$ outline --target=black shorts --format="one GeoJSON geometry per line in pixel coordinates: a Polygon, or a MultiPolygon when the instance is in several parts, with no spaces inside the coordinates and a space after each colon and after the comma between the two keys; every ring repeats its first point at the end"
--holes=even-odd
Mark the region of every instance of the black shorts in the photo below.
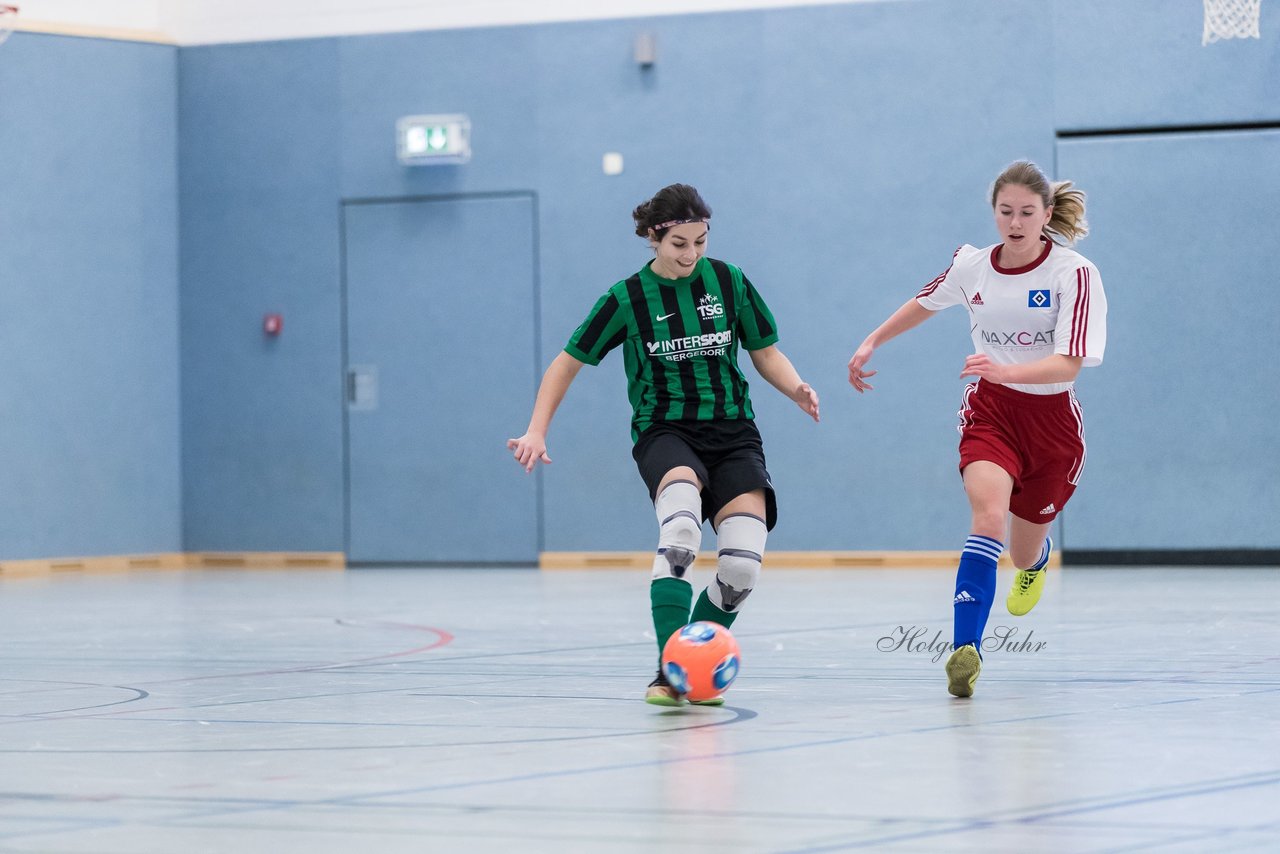
{"type": "Polygon", "coordinates": [[[762,488],[765,494],[767,530],[772,530],[777,520],[776,497],[766,467],[761,437],[753,421],[743,419],[712,421],[683,420],[656,422],[639,436],[632,453],[652,500],[656,500],[656,492],[664,476],[674,467],[685,466],[693,469],[702,485],[703,519],[713,519],[726,504],[738,496],[762,488]]]}

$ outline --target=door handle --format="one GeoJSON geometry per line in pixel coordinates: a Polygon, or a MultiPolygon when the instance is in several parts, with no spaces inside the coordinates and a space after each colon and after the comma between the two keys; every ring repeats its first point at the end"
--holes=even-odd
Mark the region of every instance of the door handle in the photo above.
{"type": "Polygon", "coordinates": [[[347,374],[346,391],[346,403],[349,410],[372,410],[377,408],[378,400],[378,378],[376,365],[354,365],[349,367],[347,374]]]}

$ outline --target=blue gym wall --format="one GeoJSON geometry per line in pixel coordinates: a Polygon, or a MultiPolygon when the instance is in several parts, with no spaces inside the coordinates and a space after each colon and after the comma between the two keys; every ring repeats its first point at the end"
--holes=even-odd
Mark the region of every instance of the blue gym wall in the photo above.
{"type": "Polygon", "coordinates": [[[342,550],[343,519],[341,357],[338,216],[341,159],[338,141],[344,122],[339,94],[338,41],[306,40],[185,50],[180,55],[181,221],[181,316],[184,533],[188,550],[342,550]],[[263,335],[263,314],[283,314],[283,333],[275,339],[263,335]]]}
{"type": "MultiPolygon", "coordinates": [[[[340,548],[341,491],[338,212],[340,200],[532,190],[539,199],[540,371],[602,290],[646,261],[646,248],[630,231],[630,208],[671,180],[697,184],[716,211],[711,253],[742,265],[768,298],[781,324],[782,347],[823,395],[823,424],[816,426],[759,380],[754,394],[783,513],[770,547],[782,549],[945,549],[966,533],[967,515],[955,468],[957,369],[969,347],[965,318],[951,312],[881,350],[877,391],[858,398],[845,385],[845,362],[865,333],[947,265],[955,244],[995,239],[984,197],[992,177],[1009,160],[1026,156],[1083,183],[1097,232],[1080,247],[1100,265],[1112,304],[1110,359],[1078,382],[1090,426],[1090,467],[1064,525],[1068,548],[1276,547],[1280,534],[1260,521],[1280,516],[1280,495],[1255,461],[1275,459],[1266,421],[1280,386],[1261,350],[1263,319],[1276,313],[1276,289],[1258,286],[1240,300],[1236,274],[1257,275],[1275,227],[1214,195],[1223,174],[1253,193],[1262,212],[1280,202],[1280,153],[1274,132],[1238,132],[1181,143],[1148,136],[1057,139],[1057,132],[1280,120],[1277,17],[1264,18],[1264,39],[1200,46],[1200,3],[1141,0],[1010,4],[948,1],[884,3],[346,38],[302,43],[202,47],[181,52],[187,535],[191,548],[340,548]],[[474,158],[466,166],[406,169],[394,161],[392,127],[400,114],[457,111],[472,117],[474,158]],[[272,350],[262,346],[254,321],[269,306],[304,316],[272,350]],[[657,37],[657,65],[646,72],[632,62],[631,41],[642,30],[657,37]],[[600,155],[615,149],[627,157],[623,176],[601,175],[600,155]],[[307,474],[305,484],[280,468],[283,460],[307,474]],[[1229,165],[1247,154],[1248,171],[1235,175],[1229,165]],[[204,328],[238,313],[234,327],[204,328]],[[1197,335],[1189,316],[1216,334],[1197,335]],[[240,215],[254,227],[226,228],[240,215]]],[[[654,524],[630,457],[622,366],[613,357],[579,375],[552,428],[553,465],[542,473],[547,550],[650,548],[654,524]]],[[[524,419],[496,427],[493,453],[524,428],[524,419]]],[[[501,508],[477,508],[494,515],[493,536],[503,536],[501,508]]],[[[423,514],[451,496],[423,494],[423,514]]],[[[477,298],[502,282],[474,282],[477,298]]]]}
{"type": "MultiPolygon", "coordinates": [[[[1005,162],[1027,156],[1088,190],[1094,233],[1079,247],[1100,266],[1112,307],[1108,361],[1078,382],[1090,430],[1089,469],[1064,522],[1067,548],[1280,548],[1273,426],[1280,375],[1265,348],[1278,298],[1269,258],[1280,186],[1280,16],[1263,14],[1263,38],[1201,47],[1196,0],[1071,0],[1014,4],[983,0],[898,2],[185,48],[18,34],[0,52],[0,153],[3,169],[0,338],[8,352],[1,439],[0,557],[176,550],[342,550],[344,513],[341,205],[344,200],[527,191],[537,194],[541,348],[517,371],[538,374],[602,290],[646,261],[646,246],[630,233],[630,208],[671,180],[697,184],[716,211],[711,253],[741,265],[766,295],[780,322],[783,348],[823,396],[823,423],[815,426],[759,379],[752,386],[783,513],[771,549],[952,549],[968,528],[955,465],[958,367],[970,346],[964,317],[950,311],[877,353],[877,391],[859,398],[845,384],[845,362],[865,333],[946,266],[957,243],[995,240],[984,193],[1005,162]],[[421,112],[469,113],[475,154],[466,166],[405,169],[394,161],[394,119],[421,112]],[[1073,136],[1088,131],[1270,122],[1270,129],[1073,136]],[[643,30],[657,37],[657,65],[645,72],[631,61],[631,40],[643,30]],[[284,313],[284,335],[268,341],[259,327],[265,311],[284,313]],[[605,150],[626,155],[624,175],[600,174],[605,150]]],[[[654,522],[631,460],[620,358],[579,374],[549,437],[555,464],[541,474],[546,550],[650,549],[654,522]]],[[[495,424],[495,455],[525,424],[495,424]]],[[[493,537],[503,537],[502,507],[476,508],[494,516],[493,537]]],[[[470,282],[478,300],[503,283],[470,282]]],[[[451,497],[424,493],[423,514],[451,497]]]]}
{"type": "Polygon", "coordinates": [[[164,552],[181,550],[177,237],[176,47],[17,33],[0,50],[0,359],[5,367],[0,376],[0,559],[164,552]]]}
{"type": "Polygon", "coordinates": [[[1276,548],[1280,543],[1280,495],[1276,421],[1280,411],[1280,369],[1275,362],[1272,319],[1280,314],[1274,255],[1280,233],[1273,214],[1280,206],[1280,17],[1274,4],[1263,4],[1262,38],[1200,45],[1200,3],[1157,0],[1091,1],[1054,3],[1056,124],[1066,133],[1112,128],[1172,128],[1167,133],[1066,137],[1058,144],[1057,171],[1088,189],[1093,232],[1080,248],[1099,264],[1107,289],[1112,317],[1106,364],[1079,383],[1089,425],[1089,468],[1064,521],[1067,544],[1081,549],[1168,548],[1276,548]],[[1217,124],[1236,129],[1193,132],[1182,128],[1217,124]]]}

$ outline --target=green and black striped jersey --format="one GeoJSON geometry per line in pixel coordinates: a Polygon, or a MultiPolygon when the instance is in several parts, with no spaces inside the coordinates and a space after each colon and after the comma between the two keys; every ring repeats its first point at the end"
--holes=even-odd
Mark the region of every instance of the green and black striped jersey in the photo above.
{"type": "Polygon", "coordinates": [[[595,365],[613,348],[623,346],[629,398],[633,408],[632,441],[654,422],[676,420],[733,420],[754,418],[747,383],[737,362],[739,344],[749,350],[763,349],[779,340],[774,320],[766,304],[740,269],[725,262],[702,257],[690,276],[676,280],[660,278],[647,264],[638,273],[614,285],[602,296],[563,349],[584,363],[595,365]]]}

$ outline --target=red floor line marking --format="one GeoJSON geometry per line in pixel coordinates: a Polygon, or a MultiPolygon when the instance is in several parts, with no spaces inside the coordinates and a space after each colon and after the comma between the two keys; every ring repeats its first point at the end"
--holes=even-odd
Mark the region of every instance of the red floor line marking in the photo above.
{"type": "MultiPolygon", "coordinates": [[[[316,664],[290,668],[185,677],[142,683],[150,686],[219,679],[240,678],[253,676],[311,672],[338,668],[363,663],[409,656],[439,648],[449,644],[456,638],[453,634],[440,628],[406,623],[383,622],[376,625],[433,633],[437,636],[435,642],[406,650],[380,655],[324,664],[316,664]]],[[[162,711],[189,711],[186,707],[166,706],[162,707],[130,708],[103,714],[88,715],[57,713],[24,715],[6,723],[28,722],[32,720],[57,720],[84,717],[103,717],[162,711]]],[[[354,625],[337,619],[336,625],[345,626],[354,625]]],[[[109,686],[99,685],[94,687],[126,688],[128,686],[109,686]]]]}
{"type": "MultiPolygon", "coordinates": [[[[157,685],[264,675],[277,675],[306,672],[343,667],[367,662],[408,656],[428,651],[447,645],[456,637],[448,631],[432,627],[398,623],[384,623],[384,625],[429,632],[437,635],[437,640],[430,644],[410,649],[386,654],[323,664],[314,664],[288,668],[187,677],[151,682],[139,683],[149,685],[157,685]]],[[[347,626],[352,624],[337,621],[338,625],[347,626]]]]}

